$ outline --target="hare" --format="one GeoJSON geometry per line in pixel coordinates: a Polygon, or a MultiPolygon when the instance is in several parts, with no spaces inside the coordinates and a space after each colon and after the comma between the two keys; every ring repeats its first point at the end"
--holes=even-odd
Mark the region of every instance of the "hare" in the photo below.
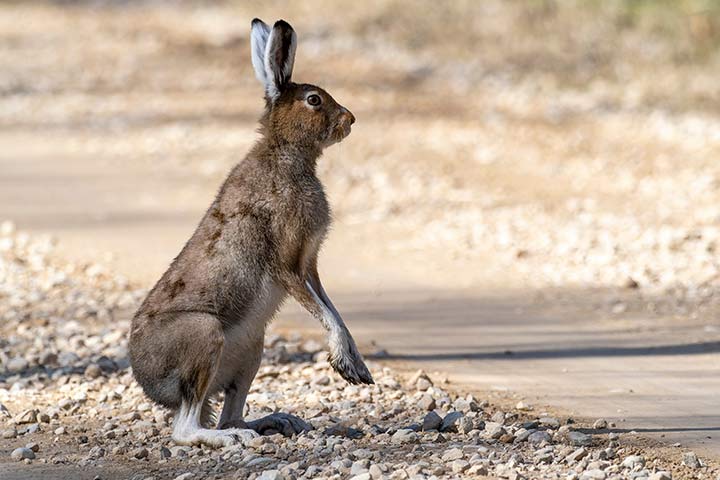
{"type": "Polygon", "coordinates": [[[247,423],[243,417],[246,396],[260,364],[266,326],[289,293],[327,330],[331,365],[347,382],[373,384],[373,379],[343,321],[321,284],[317,268],[318,254],[330,223],[330,211],[323,187],[316,174],[316,164],[324,148],[346,138],[356,118],[319,86],[291,82],[297,41],[293,28],[281,19],[272,28],[257,18],[251,24],[252,65],[265,90],[265,111],[260,120],[261,137],[246,157],[232,170],[189,241],[151,291],[133,318],[129,342],[129,354],[134,376],[151,399],[175,411],[172,438],[178,444],[204,444],[217,447],[232,445],[271,430],[291,435],[311,428],[301,419],[281,412],[247,423]],[[209,398],[222,390],[226,396],[216,429],[210,427],[209,398]]]}

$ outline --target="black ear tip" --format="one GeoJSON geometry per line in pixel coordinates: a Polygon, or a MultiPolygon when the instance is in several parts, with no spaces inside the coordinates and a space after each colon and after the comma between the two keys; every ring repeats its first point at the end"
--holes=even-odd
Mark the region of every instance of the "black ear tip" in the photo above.
{"type": "Polygon", "coordinates": [[[288,30],[292,31],[293,27],[287,22],[286,21],[281,19],[281,20],[276,21],[274,25],[274,28],[280,28],[284,30],[288,30]]]}
{"type": "Polygon", "coordinates": [[[264,24],[264,22],[260,19],[256,17],[251,22],[251,26],[254,26],[259,23],[260,24],[264,24]]]}

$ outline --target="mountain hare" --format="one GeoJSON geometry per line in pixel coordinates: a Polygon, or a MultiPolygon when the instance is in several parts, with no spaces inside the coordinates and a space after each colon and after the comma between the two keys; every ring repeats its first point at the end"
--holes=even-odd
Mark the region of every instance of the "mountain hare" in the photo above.
{"type": "Polygon", "coordinates": [[[265,86],[266,109],[260,121],[262,136],[244,160],[234,167],[189,241],[149,294],[133,319],[129,343],[129,355],[135,377],[150,399],[175,410],[172,439],[179,444],[202,444],[225,447],[269,430],[291,435],[311,428],[304,421],[291,415],[276,413],[255,421],[245,422],[242,415],[246,397],[261,360],[265,327],[289,293],[322,324],[328,333],[331,366],[350,383],[374,383],[349,331],[321,285],[317,269],[318,251],[330,225],[330,211],[322,185],[316,174],[316,163],[324,148],[347,137],[355,120],[352,112],[337,103],[325,90],[311,84],[296,84],[291,81],[297,42],[295,31],[284,20],[277,21],[272,28],[256,18],[251,25],[252,62],[256,76],[265,86]],[[210,428],[209,397],[223,390],[226,396],[216,429],[210,428]]]}

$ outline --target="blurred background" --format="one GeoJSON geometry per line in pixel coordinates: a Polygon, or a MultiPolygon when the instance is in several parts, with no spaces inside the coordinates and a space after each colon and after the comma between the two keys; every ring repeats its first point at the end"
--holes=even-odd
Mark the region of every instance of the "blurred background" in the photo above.
{"type": "MultiPolygon", "coordinates": [[[[327,151],[319,164],[336,220],[320,264],[326,283],[367,354],[451,372],[456,380],[480,388],[513,390],[582,414],[619,418],[720,451],[705,431],[720,425],[716,405],[720,387],[718,307],[720,220],[720,3],[712,0],[369,1],[348,3],[318,0],[300,2],[68,1],[54,2],[6,1],[0,4],[0,219],[13,220],[18,230],[54,236],[58,255],[91,268],[97,264],[143,291],[153,284],[189,236],[231,166],[242,159],[257,137],[256,122],[263,108],[262,88],[253,75],[249,52],[250,19],[287,19],[299,34],[294,79],[321,85],[358,117],[351,136],[327,151]]],[[[319,329],[296,306],[288,305],[275,328],[319,334],[319,329]]]]}

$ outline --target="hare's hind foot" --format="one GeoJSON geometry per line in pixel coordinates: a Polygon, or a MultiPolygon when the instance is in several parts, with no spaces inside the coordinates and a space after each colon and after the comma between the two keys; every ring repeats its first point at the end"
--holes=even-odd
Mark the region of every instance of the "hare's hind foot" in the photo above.
{"type": "Polygon", "coordinates": [[[174,419],[172,437],[174,442],[181,445],[194,445],[203,444],[210,447],[217,448],[225,447],[239,444],[245,446],[254,438],[259,436],[257,432],[251,429],[232,428],[219,430],[205,428],[201,425],[200,421],[202,406],[198,405],[187,406],[184,402],[174,419]]]}
{"type": "Polygon", "coordinates": [[[280,433],[287,437],[291,436],[312,430],[312,426],[300,418],[286,413],[274,413],[256,420],[247,422],[248,427],[260,434],[265,435],[270,435],[276,433],[280,433]]]}

